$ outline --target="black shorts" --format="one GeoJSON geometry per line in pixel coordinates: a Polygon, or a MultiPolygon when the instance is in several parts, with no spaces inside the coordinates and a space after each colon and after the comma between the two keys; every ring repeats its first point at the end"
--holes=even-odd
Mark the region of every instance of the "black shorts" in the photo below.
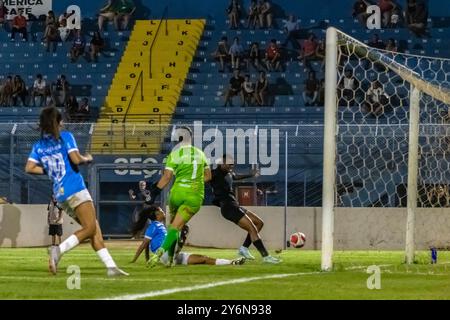
{"type": "Polygon", "coordinates": [[[62,236],[63,232],[62,225],[60,224],[52,224],[50,225],[49,226],[49,235],[52,236],[56,236],[54,235],[61,236],[62,236]]]}
{"type": "Polygon", "coordinates": [[[236,224],[241,220],[241,218],[245,216],[247,211],[245,208],[238,206],[240,205],[236,202],[222,202],[220,208],[221,206],[221,213],[224,218],[236,224]]]}

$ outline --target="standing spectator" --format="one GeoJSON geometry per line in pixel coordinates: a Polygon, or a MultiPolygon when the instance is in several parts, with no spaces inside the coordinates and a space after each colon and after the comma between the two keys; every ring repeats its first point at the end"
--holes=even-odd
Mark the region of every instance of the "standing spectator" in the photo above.
{"type": "Polygon", "coordinates": [[[81,30],[76,30],[76,34],[71,50],[70,49],[71,62],[76,62],[77,59],[85,53],[85,41],[81,34],[81,30]]]}
{"type": "Polygon", "coordinates": [[[239,24],[240,14],[241,8],[237,0],[231,0],[231,2],[226,11],[230,22],[230,29],[238,29],[239,24]]]}
{"type": "Polygon", "coordinates": [[[261,57],[260,56],[259,43],[257,42],[253,42],[251,45],[247,58],[247,69],[248,71],[251,64],[255,69],[259,71],[260,69],[260,61],[261,57]]]}
{"type": "Polygon", "coordinates": [[[314,71],[310,71],[308,75],[308,79],[304,81],[304,90],[302,94],[304,102],[305,102],[305,106],[313,106],[316,102],[316,101],[318,94],[319,84],[314,71]]]}
{"type": "Polygon", "coordinates": [[[7,76],[6,80],[3,85],[1,89],[0,100],[0,105],[5,106],[11,106],[11,101],[13,89],[13,81],[11,76],[7,76]]]}
{"type": "Polygon", "coordinates": [[[52,236],[52,246],[56,246],[56,236],[58,236],[58,244],[62,243],[61,242],[61,237],[63,233],[62,225],[63,223],[63,210],[58,204],[56,200],[53,194],[47,208],[48,212],[49,235],[52,236]]]}
{"type": "Polygon", "coordinates": [[[299,49],[299,45],[298,41],[299,33],[300,28],[297,20],[294,15],[290,14],[288,19],[289,20],[285,21],[284,28],[285,33],[286,32],[287,36],[285,40],[282,45],[283,47],[287,47],[288,42],[289,43],[290,41],[294,50],[298,50],[299,49]]]}
{"type": "Polygon", "coordinates": [[[242,46],[239,42],[239,38],[235,37],[229,51],[229,54],[231,58],[231,63],[232,69],[238,69],[240,65],[241,58],[242,56],[244,51],[242,46]]]}
{"type": "Polygon", "coordinates": [[[314,59],[315,59],[316,50],[318,45],[317,44],[316,38],[314,34],[310,33],[308,37],[303,43],[299,58],[303,63],[303,65],[309,69],[311,71],[312,71],[312,67],[310,61],[314,59]]]}
{"type": "Polygon", "coordinates": [[[28,41],[27,26],[27,20],[23,14],[21,10],[19,10],[17,15],[13,18],[12,26],[11,41],[15,41],[15,35],[17,32],[21,33],[23,38],[22,41],[28,41]]]}
{"type": "Polygon", "coordinates": [[[5,5],[3,0],[0,0],[0,27],[4,27],[7,20],[7,16],[9,11],[5,5]]]}
{"type": "Polygon", "coordinates": [[[395,40],[396,39],[390,38],[387,43],[386,46],[385,50],[390,51],[395,53],[398,52],[398,48],[395,40]]]}
{"type": "Polygon", "coordinates": [[[14,78],[13,83],[13,87],[12,96],[13,104],[14,106],[18,106],[18,99],[19,97],[22,103],[22,106],[26,107],[27,105],[26,101],[27,93],[27,89],[25,83],[21,77],[19,76],[21,75],[16,75],[14,78]]]}
{"type": "Polygon", "coordinates": [[[248,15],[247,28],[250,29],[250,25],[254,30],[257,24],[259,19],[258,10],[258,5],[256,0],[251,0],[251,2],[248,11],[248,15]]]}
{"type": "Polygon", "coordinates": [[[280,50],[277,45],[275,39],[272,39],[268,47],[267,46],[265,57],[267,70],[272,71],[276,71],[280,68],[281,60],[281,54],[280,50]]]}
{"type": "Polygon", "coordinates": [[[379,39],[379,38],[378,34],[374,33],[372,37],[368,44],[368,46],[379,49],[384,49],[385,47],[385,45],[383,41],[379,39]]]}
{"type": "Polygon", "coordinates": [[[65,107],[65,115],[67,120],[71,122],[73,122],[79,109],[79,105],[77,99],[74,95],[70,95],[66,102],[65,107]]]}
{"type": "Polygon", "coordinates": [[[249,74],[246,74],[242,85],[241,96],[242,94],[241,100],[243,101],[243,105],[247,104],[247,106],[252,106],[254,103],[256,93],[255,90],[255,84],[251,81],[250,76],[249,74]]]}
{"type": "Polygon", "coordinates": [[[103,39],[100,34],[100,32],[96,31],[94,34],[92,39],[90,43],[90,49],[91,61],[93,61],[97,62],[98,60],[98,56],[99,54],[105,46],[105,43],[103,39]]]}
{"type": "Polygon", "coordinates": [[[57,22],[56,24],[56,19],[55,15],[53,11],[49,11],[45,21],[45,28],[43,37],[43,41],[46,38],[49,32],[49,28],[56,28],[57,22]]]}
{"type": "Polygon", "coordinates": [[[426,35],[426,31],[428,20],[428,10],[423,2],[417,3],[414,1],[408,5],[406,16],[407,24],[410,31],[414,33],[417,37],[421,37],[426,35]]]}
{"type": "Polygon", "coordinates": [[[233,76],[230,80],[229,82],[230,86],[226,94],[225,99],[224,107],[228,106],[228,102],[232,107],[232,97],[239,95],[241,98],[241,105],[243,105],[245,101],[242,101],[242,95],[240,95],[242,88],[242,84],[244,80],[240,75],[240,71],[236,68],[233,72],[233,76]]]}
{"type": "Polygon", "coordinates": [[[53,83],[52,88],[52,93],[56,106],[61,106],[65,105],[70,89],[70,85],[66,79],[66,75],[60,75],[56,82],[53,83]]]}
{"type": "Polygon", "coordinates": [[[377,80],[372,82],[370,89],[366,92],[366,99],[364,105],[365,112],[377,117],[384,113],[389,100],[385,92],[381,83],[377,80]]]}
{"type": "Polygon", "coordinates": [[[364,0],[356,0],[353,6],[353,10],[352,14],[353,18],[356,18],[361,24],[365,26],[367,25],[366,23],[368,16],[366,12],[367,12],[367,7],[371,4],[369,4],[364,0]]]}
{"type": "Polygon", "coordinates": [[[50,44],[53,43],[53,52],[57,51],[56,50],[56,42],[58,39],[59,34],[58,32],[56,18],[53,11],[49,11],[45,22],[46,25],[44,33],[42,40],[46,42],[46,49],[48,53],[50,50],[50,44]]]}
{"type": "Polygon", "coordinates": [[[260,1],[259,12],[259,19],[260,27],[264,29],[265,22],[265,20],[267,24],[267,28],[271,29],[272,27],[273,16],[271,4],[270,4],[269,0],[262,0],[260,1]]]}
{"type": "Polygon", "coordinates": [[[71,31],[67,26],[67,19],[63,18],[65,19],[60,20],[58,24],[58,31],[60,38],[63,41],[61,42],[65,42],[69,36],[71,32],[71,31]]]}
{"type": "Polygon", "coordinates": [[[339,105],[348,105],[352,106],[354,104],[356,95],[356,91],[359,87],[359,82],[355,78],[352,70],[348,69],[344,72],[344,77],[339,81],[338,86],[339,105]]]}
{"type": "Polygon", "coordinates": [[[40,97],[40,100],[39,107],[42,107],[45,101],[47,92],[46,91],[46,82],[43,78],[41,74],[37,74],[36,79],[34,82],[32,92],[33,105],[35,108],[36,104],[36,97],[40,97]]]}
{"type": "Polygon", "coordinates": [[[218,43],[218,45],[213,55],[214,58],[219,60],[221,68],[218,72],[224,72],[225,64],[229,57],[229,55],[228,38],[225,36],[221,38],[221,39],[218,43]]]}
{"type": "Polygon", "coordinates": [[[266,104],[266,99],[268,95],[268,82],[265,71],[261,71],[260,74],[259,78],[256,84],[256,94],[255,96],[256,100],[260,106],[262,106],[266,104]]]}
{"type": "Polygon", "coordinates": [[[393,13],[396,6],[395,2],[392,0],[379,0],[378,3],[382,17],[382,23],[383,27],[388,27],[390,24],[391,17],[393,13]]]}

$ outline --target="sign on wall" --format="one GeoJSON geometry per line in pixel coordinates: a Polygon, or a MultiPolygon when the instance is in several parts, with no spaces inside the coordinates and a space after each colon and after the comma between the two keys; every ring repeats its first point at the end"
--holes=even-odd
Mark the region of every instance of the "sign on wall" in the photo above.
{"type": "Polygon", "coordinates": [[[48,11],[52,10],[52,0],[4,0],[4,4],[8,9],[8,18],[11,19],[18,14],[19,10],[27,17],[31,14],[37,17],[41,15],[47,15],[48,11]]]}

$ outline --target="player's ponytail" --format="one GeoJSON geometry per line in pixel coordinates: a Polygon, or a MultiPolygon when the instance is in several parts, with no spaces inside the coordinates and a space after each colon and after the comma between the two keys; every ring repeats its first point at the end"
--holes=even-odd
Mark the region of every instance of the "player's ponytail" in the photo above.
{"type": "Polygon", "coordinates": [[[155,206],[151,206],[149,207],[144,209],[140,211],[138,215],[138,219],[133,223],[131,228],[131,232],[133,236],[135,235],[145,227],[146,223],[149,219],[153,221],[156,220],[156,212],[159,211],[159,207],[155,206]]]}
{"type": "Polygon", "coordinates": [[[41,138],[45,134],[51,134],[54,138],[58,140],[60,136],[60,124],[62,120],[62,116],[58,109],[52,107],[47,107],[42,110],[40,116],[40,120],[39,127],[41,131],[41,138]]]}

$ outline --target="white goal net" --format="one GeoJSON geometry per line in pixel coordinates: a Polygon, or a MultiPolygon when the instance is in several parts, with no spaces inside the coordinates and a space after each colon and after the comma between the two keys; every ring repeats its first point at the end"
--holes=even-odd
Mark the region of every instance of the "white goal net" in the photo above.
{"type": "MultiPolygon", "coordinates": [[[[405,208],[407,212],[405,242],[406,262],[411,263],[414,259],[415,214],[418,208],[441,208],[449,206],[450,165],[450,60],[391,52],[373,48],[331,27],[327,32],[326,85],[324,159],[323,216],[322,235],[322,270],[331,270],[334,238],[335,209],[339,207],[350,208],[362,207],[405,208]]],[[[436,231],[436,240],[429,245],[444,245],[448,235],[441,235],[436,231]]]]}

